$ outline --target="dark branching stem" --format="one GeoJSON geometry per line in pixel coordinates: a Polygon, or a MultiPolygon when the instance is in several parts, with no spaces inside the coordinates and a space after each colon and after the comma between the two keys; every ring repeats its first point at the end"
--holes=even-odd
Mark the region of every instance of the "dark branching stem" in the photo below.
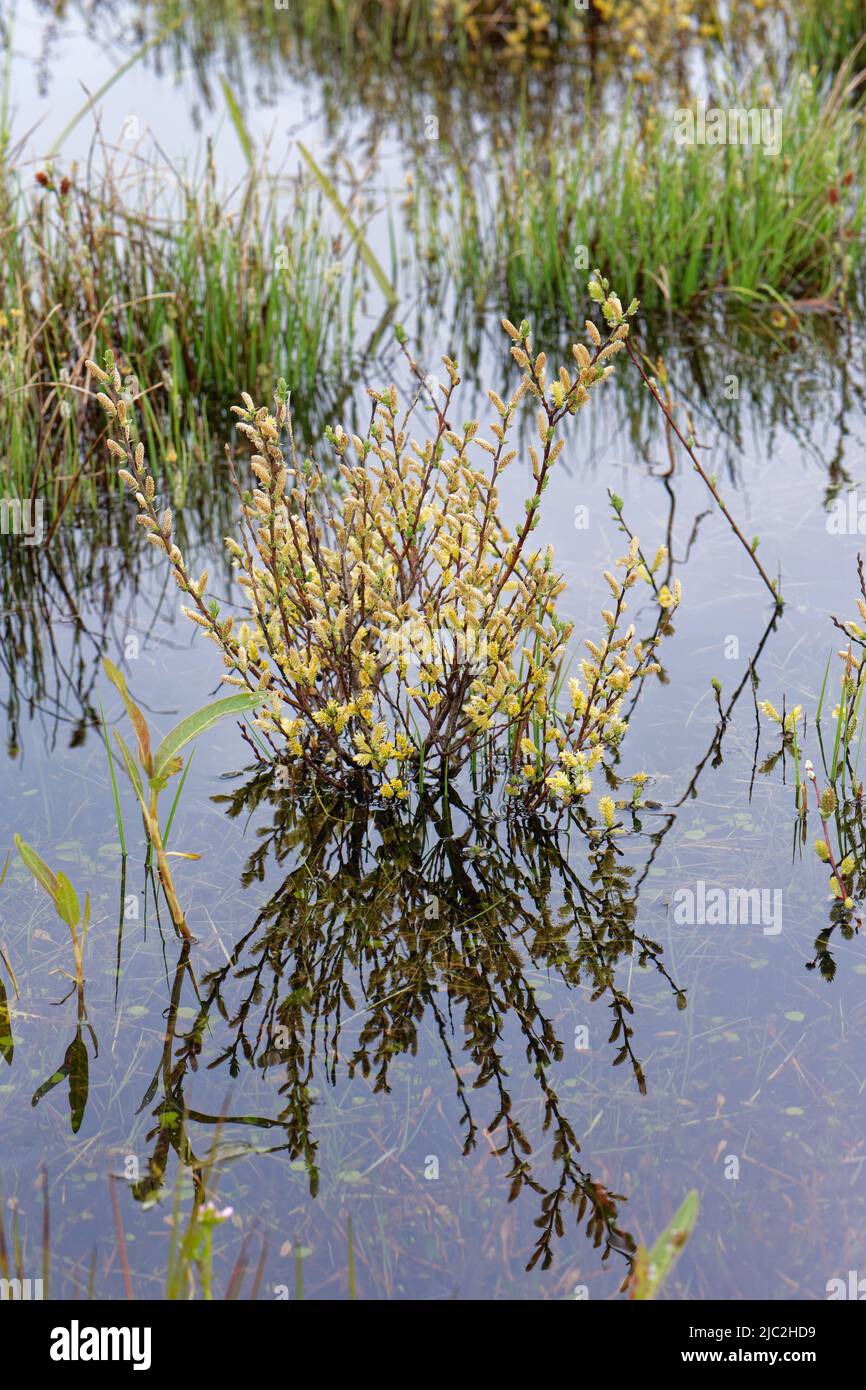
{"type": "Polygon", "coordinates": [[[777,612],[783,609],[783,601],[774,584],[769,578],[755,552],[746,539],[720,495],[715,485],[703,468],[694,451],[681,432],[669,408],[646,373],[628,338],[625,338],[625,345],[628,353],[663,414],[668,424],[675,434],[686,451],[700,477],[707,487],[740,542],[746,551],[773,599],[777,612]]]}

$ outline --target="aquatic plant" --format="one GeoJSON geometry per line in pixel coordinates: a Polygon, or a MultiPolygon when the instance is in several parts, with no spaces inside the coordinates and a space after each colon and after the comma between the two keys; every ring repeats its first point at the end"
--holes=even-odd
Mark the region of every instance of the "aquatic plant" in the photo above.
{"type": "Polygon", "coordinates": [[[84,982],[83,951],[90,923],[90,894],[86,893],[83,911],[74,889],[66,876],[59,870],[55,875],[40,857],[17,833],[14,838],[20,857],[28,870],[49,895],[58,915],[70,930],[75,971],[74,976],[62,971],[80,987],[84,982]]]}
{"type": "Polygon", "coordinates": [[[621,56],[635,65],[635,79],[640,82],[652,82],[658,65],[673,53],[681,52],[692,44],[720,37],[736,27],[732,21],[726,24],[712,0],[590,0],[591,8],[598,13],[609,35],[615,42],[621,56]]]}
{"type": "Polygon", "coordinates": [[[173,1299],[194,1297],[196,1281],[202,1298],[206,1301],[213,1299],[213,1282],[214,1236],[216,1228],[234,1215],[232,1207],[219,1208],[213,1201],[194,1202],[184,1230],[179,1230],[180,1218],[177,1210],[173,1218],[173,1236],[167,1274],[167,1298],[173,1299]]]}
{"type": "Polygon", "coordinates": [[[577,50],[589,40],[596,50],[608,43],[618,64],[636,68],[638,79],[644,81],[653,64],[686,51],[693,44],[712,44],[722,33],[734,35],[747,16],[739,12],[734,23],[726,24],[710,0],[588,0],[571,0],[356,0],[349,6],[342,0],[277,0],[274,16],[238,0],[222,0],[214,7],[223,24],[244,20],[245,31],[264,30],[272,45],[284,44],[287,25],[319,49],[344,62],[371,54],[378,63],[407,64],[419,56],[429,62],[448,63],[458,73],[510,64],[517,68],[546,65],[565,54],[574,61],[577,50]]]}
{"type": "Polygon", "coordinates": [[[653,1300],[671,1274],[693,1232],[699,1214],[699,1194],[695,1188],[687,1194],[677,1212],[650,1249],[642,1245],[638,1246],[634,1260],[634,1266],[629,1286],[629,1298],[640,1301],[653,1300]]]}
{"type": "Polygon", "coordinates": [[[168,857],[198,858],[198,856],[165,849],[166,834],[161,827],[158,804],[160,795],[172,777],[183,770],[182,748],[223,717],[243,714],[261,703],[262,695],[247,693],[228,697],[204,707],[187,717],[164,737],[156,749],[152,749],[150,731],[143,713],[130,696],[125,677],[106,657],[102,663],[106,674],[121,696],[137,739],[138,764],[119,731],[115,730],[115,736],[127,774],[139,801],[148,843],[155,855],[159,877],[174,925],[184,938],[191,937],[175,888],[168,857]]]}
{"type": "Polygon", "coordinates": [[[212,456],[214,432],[228,392],[273,380],[278,365],[316,412],[339,397],[353,344],[356,300],[366,276],[356,245],[337,229],[326,228],[321,196],[304,180],[280,183],[259,164],[249,170],[236,199],[223,196],[211,153],[201,178],[167,185],[164,172],[137,162],[132,169],[118,161],[98,173],[48,164],[37,172],[35,185],[7,162],[0,163],[0,420],[5,446],[0,476],[12,495],[44,497],[54,522],[72,503],[102,495],[101,436],[92,433],[84,363],[113,342],[125,397],[138,409],[143,436],[163,460],[175,503],[184,497],[189,473],[212,456]]]}
{"type": "MultiPolygon", "coordinates": [[[[90,894],[86,893],[83,911],[71,883],[61,871],[54,873],[20,835],[15,834],[15,843],[23,863],[50,897],[58,915],[70,930],[75,972],[58,971],[72,981],[72,988],[64,998],[75,992],[77,999],[77,1025],[73,1039],[67,1047],[62,1061],[33,1094],[31,1104],[35,1107],[41,1099],[64,1080],[68,1079],[71,1127],[73,1134],[77,1133],[82,1123],[89,1094],[89,1059],[84,1031],[90,1034],[96,1056],[99,1045],[92,1027],[88,1024],[85,1005],[84,948],[90,924],[90,894]]],[[[4,1028],[3,1007],[0,1008],[0,1029],[4,1028]]],[[[0,1006],[4,1004],[5,996],[0,992],[0,1006]]],[[[11,1062],[11,1051],[6,1059],[11,1062]]]]}
{"type": "Polygon", "coordinates": [[[583,33],[579,16],[570,0],[458,0],[362,0],[347,13],[340,0],[305,0],[299,5],[279,4],[277,9],[296,9],[296,22],[310,33],[327,29],[342,31],[332,35],[332,41],[351,37],[356,44],[372,47],[381,59],[432,49],[453,60],[489,61],[491,53],[538,62],[550,57],[553,47],[574,40],[583,33]]]}
{"type": "Polygon", "coordinates": [[[590,263],[602,263],[616,284],[648,307],[690,311],[710,296],[725,296],[746,310],[767,314],[782,300],[820,308],[852,301],[863,281],[866,150],[862,110],[857,103],[865,76],[848,58],[830,81],[802,67],[792,73],[777,98],[753,80],[747,88],[727,80],[715,93],[711,105],[725,120],[725,140],[715,145],[698,138],[695,105],[661,104],[647,112],[638,97],[621,101],[614,119],[589,112],[573,134],[538,138],[531,126],[491,153],[483,178],[472,162],[454,159],[447,170],[456,190],[447,200],[441,198],[442,169],[417,161],[408,224],[419,275],[457,285],[458,293],[480,308],[493,304],[506,313],[516,304],[565,319],[572,313],[590,263]],[[768,140],[729,134],[728,115],[751,111],[772,119],[768,140]],[[693,116],[692,129],[678,127],[680,112],[693,116]]]}
{"type": "Polygon", "coordinates": [[[866,32],[866,5],[863,0],[839,0],[831,7],[818,0],[801,0],[791,16],[802,52],[809,52],[811,61],[823,68],[836,68],[855,51],[859,53],[862,49],[866,32]]]}
{"type": "MultiPolygon", "coordinates": [[[[173,535],[172,511],[160,509],[131,412],[118,394],[116,366],[87,368],[106,389],[97,395],[114,434],[108,449],[123,465],[118,474],[135,496],[147,540],[166,555],[178,586],[191,602],[182,610],[221,649],[227,683],[259,692],[263,706],[254,723],[271,747],[292,765],[314,766],[326,781],[371,786],[384,799],[406,800],[412,783],[432,774],[445,780],[474,758],[492,770],[507,752],[508,791],[534,806],[551,797],[567,805],[590,794],[592,770],[617,748],[627,728],[622,705],[631,687],[658,670],[653,651],[667,623],[644,645],[626,619],[628,590],[651,579],[667,553],[662,546],[648,569],[636,538],[604,579],[613,596],[598,641],[588,640],[578,674],[567,679],[566,656],[572,625],[557,615],[556,601],[564,588],[550,549],[532,549],[542,497],[564,443],[560,428],[613,372],[612,358],[624,347],[637,301],[625,308],[604,281],[592,281],[607,333],[587,322],[589,345],[575,344],[571,361],[548,380],[547,355],[533,351],[529,324],[502,323],[523,378],[509,400],[488,392],[496,417],[485,438],[476,419],[453,425],[459,369],[445,356],[446,384],[422,373],[399,334],[416,387],[402,417],[396,387],[369,391],[373,404],[367,436],[349,435],[340,427],[326,430],[343,487],[336,501],[323,468],[296,451],[286,383],[278,384],[273,414],[245,394],[234,412],[251,449],[252,491],[242,488],[229,450],[229,466],[241,507],[241,539],[227,539],[249,607],[240,625],[206,597],[207,573],[193,579],[173,535]],[[498,486],[503,471],[518,456],[508,437],[523,406],[532,406],[537,441],[528,448],[534,488],[513,536],[499,515],[498,486]],[[432,435],[420,443],[408,429],[423,400],[435,420],[432,435]],[[477,448],[491,461],[481,469],[471,459],[477,448]]],[[[679,583],[655,587],[654,598],[668,616],[680,599],[679,583]]]]}
{"type": "Polygon", "coordinates": [[[866,683],[866,574],[861,556],[856,559],[861,593],[857,600],[859,620],[831,619],[847,641],[837,654],[842,666],[838,677],[838,695],[830,716],[832,742],[825,747],[822,720],[830,670],[829,656],[815,715],[815,728],[821,777],[811,758],[804,757],[806,724],[802,705],[779,711],[769,699],[758,702],[757,707],[766,720],[780,731],[780,746],[762,765],[761,772],[770,773],[787,751],[793,759],[798,838],[801,844],[806,844],[811,799],[820,830],[813,844],[814,853],[829,870],[829,890],[832,902],[830,929],[816,940],[816,959],[825,977],[832,980],[835,971],[828,945],[833,930],[839,926],[847,939],[863,924],[859,904],[866,895],[866,839],[862,817],[863,784],[858,772],[862,730],[861,709],[866,683]]]}

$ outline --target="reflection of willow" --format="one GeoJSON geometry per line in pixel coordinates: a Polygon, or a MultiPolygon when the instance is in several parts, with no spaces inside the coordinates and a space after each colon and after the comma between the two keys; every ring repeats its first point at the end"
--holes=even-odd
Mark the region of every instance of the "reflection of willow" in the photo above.
{"type": "MultiPolygon", "coordinates": [[[[209,109],[223,108],[218,75],[225,72],[242,101],[277,102],[285,72],[313,73],[320,84],[329,135],[346,128],[346,113],[362,109],[369,118],[374,138],[393,124],[401,140],[423,141],[425,115],[434,110],[443,136],[466,148],[475,141],[479,114],[489,130],[512,137],[522,117],[546,139],[563,138],[562,120],[581,103],[587,83],[593,82],[595,104],[602,105],[604,83],[618,95],[635,70],[651,64],[655,86],[665,83],[670,95],[689,90],[695,75],[695,54],[711,66],[718,55],[734,75],[752,72],[757,51],[765,67],[773,60],[765,23],[752,4],[738,6],[735,23],[726,25],[723,46],[715,27],[689,34],[662,11],[648,27],[649,50],[602,22],[596,5],[576,5],[573,0],[546,0],[553,27],[516,51],[504,40],[514,13],[527,7],[487,0],[464,7],[471,27],[450,21],[443,36],[435,16],[452,7],[406,0],[293,0],[280,8],[253,0],[210,0],[186,5],[183,26],[168,36],[144,62],[193,79],[198,100],[209,109]]],[[[131,9],[136,43],[157,33],[178,7],[167,0],[140,0],[136,7],[103,0],[95,23],[90,4],[74,6],[82,12],[79,25],[118,46],[131,9]],[[117,37],[105,25],[116,16],[117,37]]],[[[52,31],[61,26],[53,0],[38,0],[40,8],[52,12],[52,31]]],[[[52,76],[50,61],[44,61],[41,75],[46,86],[52,76]]],[[[200,119],[197,105],[190,116],[200,119]]]]}
{"type": "MultiPolygon", "coordinates": [[[[430,1019],[453,1080],[468,1155],[484,1131],[506,1164],[511,1201],[526,1187],[542,1198],[537,1243],[530,1263],[549,1265],[569,1207],[574,1207],[595,1245],[630,1256],[635,1244],[619,1223],[618,1195],[607,1191],[580,1163],[578,1138],[553,1085],[552,1073],[565,1054],[562,1042],[537,999],[530,978],[539,970],[553,974],[568,988],[585,987],[610,1010],[614,1066],[628,1061],[641,1091],[646,1090],[643,1071],[633,1044],[632,1004],[615,979],[624,958],[654,966],[684,1004],[661,960],[661,947],[634,931],[636,904],[629,884],[633,873],[611,841],[594,839],[583,879],[569,861],[564,836],[539,821],[495,819],[482,801],[471,814],[453,795],[448,810],[425,803],[406,821],[310,795],[303,801],[273,791],[269,776],[260,774],[227,800],[231,817],[272,799],[275,817],[249,861],[244,882],[259,879],[270,856],[289,872],[223,966],[200,979],[198,1019],[175,1052],[173,1023],[167,1029],[160,1114],[215,1121],[184,1106],[182,1092],[187,1066],[196,1064],[206,1026],[221,1014],[233,1036],[210,1066],[238,1075],[242,1066],[285,1066],[284,1106],[274,1121],[245,1120],[283,1127],[292,1159],[304,1160],[313,1196],[320,1181],[310,1088],[320,1065],[334,1085],[340,1070],[366,1078],[374,1091],[389,1091],[393,1058],[418,1052],[422,1019],[430,1019]],[[504,1055],[510,1019],[517,1022],[541,1109],[542,1132],[549,1136],[554,1176],[542,1178],[525,1123],[516,1115],[504,1055]],[[476,1079],[468,1085],[453,1034],[458,1012],[476,1079]],[[491,1091],[494,1115],[479,1122],[471,1093],[491,1091]],[[243,997],[229,1009],[222,996],[237,981],[243,997]],[[361,1013],[364,1022],[348,1044],[345,1026],[361,1013]]],[[[176,1132],[162,1125],[142,1196],[158,1188],[176,1132]]],[[[170,1015],[176,1017],[181,980],[176,977],[170,1015]]],[[[184,1163],[196,1162],[178,1149],[184,1163]]]]}
{"type": "MultiPolygon", "coordinates": [[[[856,904],[862,904],[866,896],[866,827],[861,796],[856,795],[839,803],[833,816],[838,846],[837,856],[840,860],[851,853],[855,860],[855,868],[849,879],[849,891],[856,904]]],[[[822,977],[829,982],[835,980],[837,964],[831,948],[832,937],[837,930],[845,942],[851,942],[857,934],[861,918],[845,908],[839,898],[834,898],[830,908],[828,924],[819,932],[814,942],[815,955],[805,964],[808,970],[818,969],[822,977]]],[[[802,820],[800,848],[806,843],[806,821],[802,820]]]]}

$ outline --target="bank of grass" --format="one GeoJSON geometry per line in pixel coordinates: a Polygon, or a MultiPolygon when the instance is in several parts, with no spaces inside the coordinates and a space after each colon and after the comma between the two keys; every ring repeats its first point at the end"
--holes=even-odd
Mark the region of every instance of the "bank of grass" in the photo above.
{"type": "Polygon", "coordinates": [[[228,199],[221,194],[212,164],[195,182],[159,178],[134,166],[89,180],[72,170],[66,178],[48,168],[18,172],[0,165],[0,431],[4,440],[0,473],[4,495],[42,495],[53,510],[86,496],[104,474],[101,438],[93,434],[84,361],[116,344],[125,387],[136,398],[143,431],[181,492],[194,465],[213,458],[222,430],[222,402],[242,383],[252,391],[276,375],[285,375],[296,397],[302,433],[311,401],[342,393],[353,345],[357,303],[365,276],[357,239],[326,222],[322,196],[306,182],[282,186],[254,169],[228,199]]]}
{"type": "MultiPolygon", "coordinates": [[[[514,149],[491,154],[486,177],[478,178],[477,165],[457,170],[453,199],[441,199],[441,170],[436,188],[420,166],[410,221],[420,268],[434,279],[454,281],[457,294],[508,313],[542,312],[571,317],[580,303],[586,266],[604,262],[628,296],[638,295],[647,306],[682,310],[711,295],[734,296],[745,302],[780,300],[842,306],[851,299],[863,261],[866,157],[863,116],[857,100],[862,89],[850,58],[829,85],[804,72],[795,76],[780,100],[782,140],[777,155],[755,145],[676,143],[674,107],[642,116],[629,101],[613,119],[590,118],[577,136],[541,149],[527,133],[514,149]]],[[[708,104],[724,110],[776,106],[776,99],[756,87],[715,97],[708,104]]]]}

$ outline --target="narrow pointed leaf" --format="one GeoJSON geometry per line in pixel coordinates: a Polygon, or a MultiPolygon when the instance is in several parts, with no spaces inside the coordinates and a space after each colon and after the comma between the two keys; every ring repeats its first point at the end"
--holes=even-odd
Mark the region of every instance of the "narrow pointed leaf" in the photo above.
{"type": "Polygon", "coordinates": [[[332,182],[316,162],[309,150],[298,141],[299,152],[325,194],[333,205],[352,239],[356,241],[362,258],[376,280],[391,307],[397,303],[397,294],[365,238],[359,226],[352,217],[332,182]]]}
{"type": "Polygon", "coordinates": [[[14,838],[19,854],[26,866],[37,880],[50,895],[56,906],[58,898],[59,885],[56,877],[36,852],[24,842],[20,835],[16,834],[14,838]]]}
{"type": "Polygon", "coordinates": [[[91,905],[89,892],[87,892],[85,898],[84,916],[81,923],[80,938],[82,948],[86,937],[90,922],[90,917],[91,905]]]}
{"type": "Polygon", "coordinates": [[[696,1189],[691,1189],[687,1195],[672,1220],[658,1238],[650,1251],[641,1246],[637,1255],[631,1297],[637,1300],[653,1300],[671,1273],[695,1227],[699,1211],[699,1195],[696,1189]]]}
{"type": "Polygon", "coordinates": [[[115,738],[120,748],[126,770],[143,808],[147,812],[148,808],[146,802],[144,788],[138,768],[127,745],[119,732],[115,730],[115,738]]]}
{"type": "Polygon", "coordinates": [[[224,97],[231,119],[248,165],[252,167],[255,159],[254,148],[252,140],[236,97],[225,75],[221,74],[220,79],[224,97]]]}
{"type": "Polygon", "coordinates": [[[266,697],[266,691],[242,693],[216,701],[188,716],[167,735],[156,751],[151,782],[151,786],[163,783],[170,766],[182,747],[226,716],[239,715],[262,703],[266,697]]]}
{"type": "Polygon", "coordinates": [[[38,1087],[31,1100],[31,1106],[35,1107],[42,1098],[64,1080],[68,1073],[66,1062],[64,1061],[63,1065],[38,1087]]]}
{"type": "Polygon", "coordinates": [[[56,905],[59,916],[71,928],[77,928],[80,916],[80,908],[77,896],[70,882],[62,872],[58,872],[57,876],[58,892],[56,905]]]}
{"type": "Polygon", "coordinates": [[[106,674],[121,696],[138,739],[140,760],[145,771],[150,773],[152,769],[152,760],[149,728],[142,712],[129,695],[125,678],[108,658],[103,658],[103,667],[106,674]]]}

